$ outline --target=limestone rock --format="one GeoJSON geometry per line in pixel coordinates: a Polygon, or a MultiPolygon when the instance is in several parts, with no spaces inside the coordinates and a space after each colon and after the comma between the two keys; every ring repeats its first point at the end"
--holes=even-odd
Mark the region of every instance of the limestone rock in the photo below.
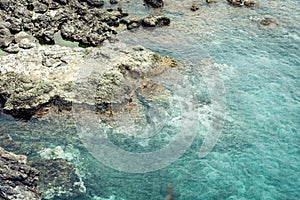
{"type": "Polygon", "coordinates": [[[132,47],[122,44],[116,43],[106,43],[100,48],[71,48],[55,46],[39,46],[26,50],[20,50],[18,54],[3,56],[0,62],[0,99],[4,112],[12,115],[16,117],[29,118],[45,106],[53,105],[58,112],[64,111],[68,111],[72,108],[72,104],[82,104],[96,106],[97,110],[105,115],[110,112],[117,112],[127,106],[132,101],[138,102],[137,97],[135,92],[135,88],[140,88],[145,84],[150,87],[151,83],[146,81],[148,78],[152,78],[163,73],[166,69],[177,65],[176,61],[169,57],[160,56],[148,50],[141,47],[132,47]],[[111,110],[112,106],[116,110],[111,110]]]}
{"type": "Polygon", "coordinates": [[[13,154],[13,153],[6,151],[0,147],[0,181],[1,185],[0,190],[0,199],[7,200],[38,200],[42,198],[37,188],[38,179],[39,173],[36,169],[31,167],[27,165],[27,160],[26,156],[13,154]]]}

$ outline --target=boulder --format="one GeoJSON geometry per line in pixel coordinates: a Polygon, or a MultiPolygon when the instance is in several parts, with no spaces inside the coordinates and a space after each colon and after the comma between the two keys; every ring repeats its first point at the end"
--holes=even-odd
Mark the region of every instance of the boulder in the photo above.
{"type": "Polygon", "coordinates": [[[142,20],[142,25],[145,27],[149,27],[164,26],[168,26],[170,23],[170,19],[164,15],[152,15],[147,17],[142,20]]]}
{"type": "Polygon", "coordinates": [[[200,9],[200,6],[198,4],[194,3],[193,3],[191,7],[192,12],[193,11],[196,11],[200,9]]]}
{"type": "Polygon", "coordinates": [[[250,0],[244,0],[244,5],[247,7],[252,7],[252,8],[260,6],[259,5],[259,4],[250,0]]]}
{"type": "Polygon", "coordinates": [[[145,4],[151,7],[155,8],[159,8],[163,7],[164,3],[163,0],[144,0],[145,4]]]}
{"type": "Polygon", "coordinates": [[[140,27],[142,23],[142,20],[140,18],[134,17],[136,18],[131,18],[129,22],[127,24],[127,29],[130,30],[140,27]]]}
{"type": "Polygon", "coordinates": [[[0,184],[1,182],[0,191],[0,199],[7,200],[41,200],[41,195],[37,188],[38,181],[39,177],[39,171],[27,165],[27,160],[26,156],[22,155],[17,155],[13,153],[6,151],[0,147],[0,184]]]}
{"type": "Polygon", "coordinates": [[[20,32],[14,36],[14,41],[18,44],[20,48],[27,49],[32,48],[36,46],[36,39],[31,35],[27,33],[22,31],[23,32],[20,32]]]}
{"type": "Polygon", "coordinates": [[[235,6],[242,6],[243,4],[243,0],[227,0],[229,3],[235,6]]]}

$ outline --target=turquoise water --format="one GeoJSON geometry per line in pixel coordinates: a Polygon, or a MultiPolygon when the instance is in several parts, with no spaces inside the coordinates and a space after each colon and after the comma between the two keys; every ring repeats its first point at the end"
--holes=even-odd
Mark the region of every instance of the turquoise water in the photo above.
{"type": "MultiPolygon", "coordinates": [[[[257,9],[235,8],[221,2],[217,4],[208,6],[203,5],[199,12],[191,13],[188,9],[192,1],[186,2],[182,7],[178,7],[180,1],[166,1],[166,13],[174,21],[170,27],[153,30],[138,30],[129,35],[122,36],[124,41],[131,44],[140,44],[162,54],[171,55],[181,60],[190,62],[195,66],[203,67],[204,63],[214,64],[220,66],[220,72],[225,86],[226,102],[226,113],[223,130],[216,146],[205,158],[199,159],[198,152],[205,134],[207,119],[203,125],[199,124],[199,133],[191,146],[182,157],[167,167],[160,170],[143,174],[132,174],[114,170],[103,165],[91,156],[79,141],[72,120],[34,121],[26,122],[16,121],[10,117],[0,116],[0,123],[4,132],[9,133],[14,140],[23,142],[18,149],[11,149],[28,155],[31,160],[39,157],[37,151],[46,147],[62,146],[66,152],[71,152],[75,155],[72,161],[80,171],[88,193],[82,199],[164,199],[167,194],[167,184],[172,183],[174,192],[174,199],[188,200],[217,199],[300,199],[300,56],[300,4],[297,0],[281,1],[276,0],[260,2],[261,8],[257,9]],[[274,27],[268,28],[261,27],[258,23],[258,19],[263,15],[270,15],[276,18],[279,24],[274,27]]],[[[207,91],[195,88],[197,92],[207,95],[207,91]]],[[[196,88],[201,83],[195,83],[196,88]]]]}

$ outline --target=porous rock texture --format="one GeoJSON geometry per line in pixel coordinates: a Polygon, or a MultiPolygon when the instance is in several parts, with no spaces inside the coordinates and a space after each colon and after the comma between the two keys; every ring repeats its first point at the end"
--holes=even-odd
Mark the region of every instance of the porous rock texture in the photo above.
{"type": "Polygon", "coordinates": [[[27,160],[26,156],[22,155],[17,155],[13,153],[7,151],[0,147],[0,199],[7,200],[37,200],[41,199],[41,195],[37,188],[38,179],[39,173],[36,169],[31,167],[27,165],[27,160]]]}

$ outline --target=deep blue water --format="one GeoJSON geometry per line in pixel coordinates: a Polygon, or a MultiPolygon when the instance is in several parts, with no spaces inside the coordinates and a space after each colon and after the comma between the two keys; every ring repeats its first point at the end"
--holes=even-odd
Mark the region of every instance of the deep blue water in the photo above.
{"type": "MultiPolygon", "coordinates": [[[[199,123],[199,132],[190,148],[177,160],[165,168],[152,172],[141,174],[133,174],[114,170],[103,165],[92,157],[83,147],[75,143],[70,149],[68,145],[76,140],[76,129],[66,126],[63,121],[53,122],[20,122],[8,117],[1,117],[0,122],[16,139],[22,141],[25,146],[33,142],[41,143],[43,147],[63,146],[67,151],[80,153],[73,161],[78,167],[87,188],[86,199],[146,199],[164,199],[167,194],[167,184],[172,183],[174,192],[174,199],[186,200],[215,199],[300,199],[300,54],[300,4],[297,0],[281,1],[275,0],[260,2],[261,7],[257,9],[238,8],[232,7],[223,2],[208,6],[203,5],[199,12],[191,13],[188,9],[192,1],[186,2],[182,7],[178,7],[180,1],[167,1],[165,14],[171,17],[172,23],[170,27],[153,30],[138,30],[129,35],[122,36],[125,42],[131,44],[139,44],[159,53],[173,56],[180,60],[186,61],[193,64],[197,68],[203,67],[203,61],[209,60],[209,65],[219,65],[221,77],[225,87],[226,103],[226,113],[223,130],[217,144],[205,158],[200,159],[197,154],[205,136],[206,125],[210,120],[199,123]],[[263,15],[271,15],[277,19],[278,25],[272,28],[261,27],[257,20],[263,15]],[[57,137],[61,140],[43,138],[44,131],[52,134],[53,138],[57,137]],[[65,132],[69,132],[67,140],[62,139],[65,132]],[[32,138],[25,136],[31,134],[32,138]]],[[[196,91],[209,95],[198,87],[200,83],[195,83],[196,91]]],[[[23,152],[34,158],[38,154],[23,152]]],[[[203,85],[203,80],[198,79],[203,85]]]]}

